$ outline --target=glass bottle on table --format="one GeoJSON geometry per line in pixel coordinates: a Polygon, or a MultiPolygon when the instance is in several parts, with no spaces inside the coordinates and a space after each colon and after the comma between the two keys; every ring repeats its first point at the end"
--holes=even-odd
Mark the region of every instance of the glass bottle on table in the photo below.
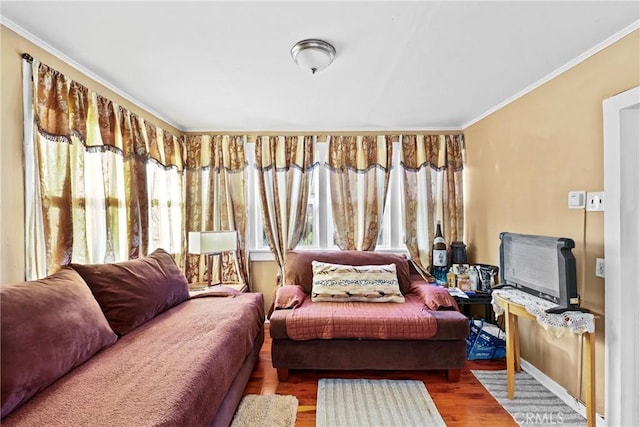
{"type": "Polygon", "coordinates": [[[477,271],[475,267],[471,266],[469,269],[469,273],[470,285],[471,291],[478,291],[479,276],[477,271]]]}
{"type": "Polygon", "coordinates": [[[446,286],[447,282],[448,263],[447,262],[447,249],[446,242],[442,234],[442,230],[440,220],[437,223],[436,233],[432,247],[432,274],[439,285],[446,286]]]}

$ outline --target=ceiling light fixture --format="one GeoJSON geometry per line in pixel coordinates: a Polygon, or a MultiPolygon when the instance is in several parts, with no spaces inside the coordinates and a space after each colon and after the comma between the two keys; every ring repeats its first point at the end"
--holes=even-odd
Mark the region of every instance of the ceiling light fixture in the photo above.
{"type": "Polygon", "coordinates": [[[317,39],[308,39],[297,42],[291,49],[291,55],[294,61],[302,68],[309,71],[314,74],[325,69],[332,63],[336,53],[335,49],[332,45],[325,41],[317,39]]]}

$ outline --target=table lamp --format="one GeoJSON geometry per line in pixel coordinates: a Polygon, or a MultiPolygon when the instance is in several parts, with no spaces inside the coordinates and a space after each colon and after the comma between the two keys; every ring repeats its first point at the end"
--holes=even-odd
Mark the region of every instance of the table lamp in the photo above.
{"type": "Polygon", "coordinates": [[[196,254],[202,254],[207,256],[207,285],[212,287],[212,256],[219,255],[219,260],[218,266],[219,280],[218,285],[222,284],[222,252],[235,252],[237,249],[238,235],[236,230],[229,231],[204,231],[188,232],[189,253],[196,254]]]}

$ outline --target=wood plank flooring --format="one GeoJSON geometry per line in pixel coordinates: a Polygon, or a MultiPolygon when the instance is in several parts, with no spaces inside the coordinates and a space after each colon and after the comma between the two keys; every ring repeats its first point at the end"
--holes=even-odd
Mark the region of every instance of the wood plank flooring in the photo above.
{"type": "Polygon", "coordinates": [[[419,380],[424,382],[446,424],[450,427],[473,426],[487,426],[496,427],[517,425],[511,417],[478,381],[469,370],[481,369],[495,370],[505,368],[505,360],[489,361],[468,361],[466,368],[462,371],[459,382],[453,383],[448,382],[444,372],[432,371],[322,371],[318,370],[302,371],[291,370],[289,382],[278,382],[276,370],[271,366],[271,340],[268,329],[269,325],[265,323],[265,342],[261,350],[260,356],[244,394],[270,394],[293,395],[297,397],[299,402],[296,427],[315,426],[317,384],[319,379],[326,378],[408,379],[419,380]]]}

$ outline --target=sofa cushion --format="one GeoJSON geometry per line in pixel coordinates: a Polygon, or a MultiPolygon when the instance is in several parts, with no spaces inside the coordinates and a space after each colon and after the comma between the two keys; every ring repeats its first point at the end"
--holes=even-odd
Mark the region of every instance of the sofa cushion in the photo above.
{"type": "Polygon", "coordinates": [[[48,386],[72,369],[84,362],[101,349],[114,343],[117,339],[86,284],[75,270],[66,268],[44,279],[0,286],[1,358],[1,416],[4,417],[35,394],[48,386]]]}
{"type": "Polygon", "coordinates": [[[79,264],[70,264],[84,278],[103,311],[113,330],[119,335],[124,335],[160,313],[188,299],[189,293],[187,280],[176,264],[171,255],[162,249],[158,249],[148,256],[118,263],[85,265],[79,264]]]}
{"type": "Polygon", "coordinates": [[[356,266],[371,265],[395,264],[400,289],[403,294],[408,294],[410,287],[410,268],[407,258],[403,255],[365,251],[288,251],[285,260],[285,285],[300,285],[307,293],[311,293],[312,289],[313,272],[311,262],[314,261],[356,266]]]}
{"type": "Polygon", "coordinates": [[[313,302],[331,301],[338,302],[342,301],[377,302],[394,302],[401,303],[405,301],[398,284],[395,264],[356,266],[326,263],[316,261],[312,261],[313,278],[312,297],[313,302]]]}

